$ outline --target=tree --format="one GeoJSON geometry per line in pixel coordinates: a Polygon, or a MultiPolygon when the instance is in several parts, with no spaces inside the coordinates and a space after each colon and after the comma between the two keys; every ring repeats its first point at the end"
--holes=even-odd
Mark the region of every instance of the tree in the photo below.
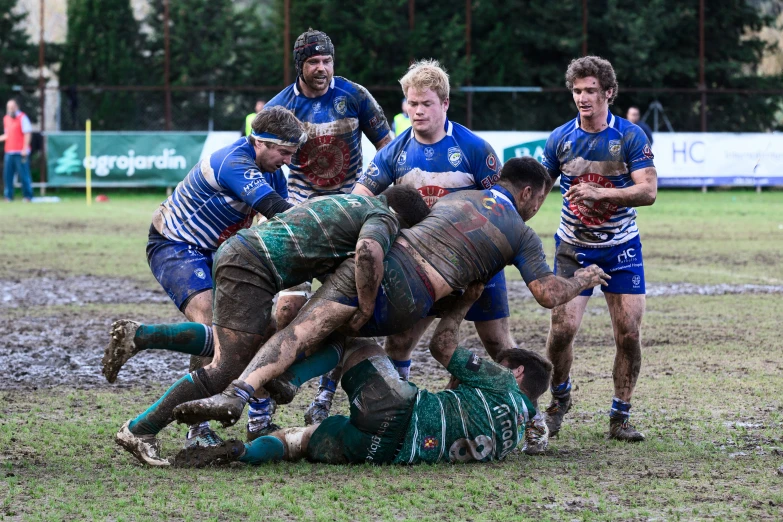
{"type": "Polygon", "coordinates": [[[21,12],[17,9],[17,0],[0,0],[0,12],[4,14],[0,18],[0,63],[2,67],[0,71],[0,94],[4,108],[5,101],[12,97],[17,98],[23,111],[28,114],[31,120],[35,121],[38,116],[38,91],[28,89],[37,83],[37,73],[34,78],[27,73],[38,65],[38,47],[32,43],[22,27],[27,17],[27,13],[21,12]],[[20,91],[14,88],[21,86],[29,87],[20,91]]]}
{"type": "MultiPolygon", "coordinates": [[[[138,22],[134,19],[129,0],[68,0],[68,35],[64,45],[60,76],[60,84],[71,86],[111,86],[149,84],[150,80],[142,50],[143,39],[138,22]]],[[[70,110],[63,111],[63,128],[83,128],[85,118],[91,118],[95,130],[106,130],[136,128],[144,121],[144,111],[138,109],[147,105],[138,93],[115,91],[89,92],[72,90],[67,93],[70,110]]]]}

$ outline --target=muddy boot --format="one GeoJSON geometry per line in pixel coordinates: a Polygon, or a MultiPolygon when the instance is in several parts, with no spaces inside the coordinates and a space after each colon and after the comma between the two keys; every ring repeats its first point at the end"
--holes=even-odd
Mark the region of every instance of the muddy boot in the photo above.
{"type": "Polygon", "coordinates": [[[266,399],[251,399],[249,404],[247,429],[246,438],[247,442],[251,442],[259,437],[271,434],[273,432],[282,429],[272,421],[272,416],[276,410],[276,402],[270,398],[266,399]]]}
{"type": "Polygon", "coordinates": [[[276,404],[283,405],[291,403],[300,389],[290,381],[292,378],[290,373],[286,371],[278,377],[265,384],[264,388],[269,394],[276,404]]]}
{"type": "Polygon", "coordinates": [[[180,405],[174,409],[174,416],[178,422],[190,425],[211,420],[217,420],[225,427],[235,424],[240,418],[245,406],[254,392],[253,387],[240,380],[234,380],[230,386],[222,393],[205,399],[190,401],[180,405]]]}
{"type": "Polygon", "coordinates": [[[115,437],[115,442],[129,452],[143,464],[153,466],[169,466],[170,462],[166,459],[160,458],[160,441],[153,435],[135,435],[129,430],[130,419],[122,427],[115,437]]]}
{"type": "Polygon", "coordinates": [[[121,368],[130,358],[140,351],[135,345],[134,340],[136,332],[141,325],[137,322],[130,320],[119,320],[112,323],[111,339],[104,352],[104,356],[102,360],[102,372],[109,383],[114,383],[121,368]]]}
{"type": "Polygon", "coordinates": [[[210,427],[208,422],[204,422],[190,427],[188,431],[184,448],[195,446],[217,446],[225,442],[210,427]]]}
{"type": "Polygon", "coordinates": [[[315,399],[311,404],[306,411],[304,417],[306,426],[319,424],[329,417],[330,410],[332,405],[331,401],[323,401],[315,399]]]}
{"type": "Polygon", "coordinates": [[[525,442],[522,451],[528,455],[537,455],[542,454],[546,451],[548,447],[549,431],[543,414],[537,414],[526,424],[525,431],[525,442]]]}
{"type": "Polygon", "coordinates": [[[628,419],[624,418],[610,417],[610,428],[608,438],[618,440],[629,442],[640,442],[645,440],[645,436],[629,423],[628,419]]]}
{"type": "Polygon", "coordinates": [[[215,446],[191,446],[183,449],[174,457],[174,465],[177,467],[190,467],[201,468],[211,464],[227,463],[237,461],[245,452],[245,445],[241,441],[234,439],[230,439],[215,446]]]}
{"type": "Polygon", "coordinates": [[[553,397],[551,402],[544,415],[545,422],[549,431],[549,437],[556,436],[560,430],[564,416],[570,409],[572,405],[572,400],[570,394],[569,394],[564,397],[560,398],[553,397]]]}

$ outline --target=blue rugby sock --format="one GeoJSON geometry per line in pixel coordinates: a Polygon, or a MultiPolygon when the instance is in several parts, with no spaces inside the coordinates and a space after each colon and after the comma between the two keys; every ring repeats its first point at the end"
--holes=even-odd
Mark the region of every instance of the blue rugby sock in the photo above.
{"type": "Polygon", "coordinates": [[[411,363],[411,359],[405,360],[400,361],[400,360],[391,359],[391,360],[401,379],[405,381],[409,381],[409,376],[411,363]]]}
{"type": "Polygon", "coordinates": [[[630,418],[630,412],[631,404],[620,399],[614,396],[612,403],[610,414],[611,418],[621,419],[626,423],[630,418]]]}
{"type": "Polygon", "coordinates": [[[142,350],[156,349],[167,350],[204,357],[212,357],[214,353],[214,347],[213,332],[211,326],[204,325],[199,323],[187,322],[188,323],[141,325],[137,330],[134,337],[134,343],[136,347],[142,350]]]}
{"type": "Polygon", "coordinates": [[[570,375],[565,382],[555,386],[552,386],[550,391],[553,397],[561,399],[565,398],[571,393],[572,386],[570,375]]]}
{"type": "Polygon", "coordinates": [[[343,353],[343,346],[341,341],[332,341],[327,343],[320,349],[311,355],[297,362],[290,366],[285,375],[291,383],[298,387],[313,378],[328,373],[338,365],[343,353]]]}
{"type": "Polygon", "coordinates": [[[258,464],[275,461],[282,460],[284,456],[285,452],[283,443],[275,437],[271,436],[262,436],[245,445],[245,452],[238,461],[250,464],[258,464]]]}

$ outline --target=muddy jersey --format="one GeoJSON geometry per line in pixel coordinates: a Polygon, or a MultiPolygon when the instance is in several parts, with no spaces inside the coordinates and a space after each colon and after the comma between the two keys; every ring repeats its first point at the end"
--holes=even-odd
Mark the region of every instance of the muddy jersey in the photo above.
{"type": "Polygon", "coordinates": [[[454,353],[447,369],[449,373],[461,381],[457,389],[433,393],[419,389],[403,445],[393,462],[411,464],[422,462],[432,463],[445,461],[460,462],[501,460],[516,447],[523,437],[527,421],[535,415],[535,409],[527,397],[521,392],[511,371],[489,360],[481,359],[467,349],[459,347],[454,353]]]}
{"type": "Polygon", "coordinates": [[[256,155],[253,146],[243,137],[232,144],[215,152],[195,165],[184,179],[161,205],[153,217],[153,225],[159,233],[168,239],[193,245],[212,251],[239,229],[249,227],[256,212],[254,208],[261,200],[275,191],[284,199],[288,198],[286,179],[281,170],[271,173],[262,173],[255,162],[256,155]]]}
{"type": "Polygon", "coordinates": [[[412,128],[407,129],[390,144],[379,151],[358,182],[370,189],[374,194],[378,194],[393,184],[410,185],[417,189],[430,207],[441,197],[453,192],[464,190],[492,188],[499,176],[499,163],[492,147],[484,140],[463,126],[446,120],[445,124],[446,136],[436,144],[422,144],[415,139],[412,128]]]}
{"type": "Polygon", "coordinates": [[[344,260],[354,255],[357,242],[363,238],[373,239],[380,244],[385,255],[389,250],[399,230],[399,222],[387,205],[385,196],[371,197],[352,195],[338,195],[315,198],[277,215],[265,222],[238,233],[239,239],[256,252],[259,257],[274,272],[277,292],[331,272],[344,260]]]}
{"type": "Polygon", "coordinates": [[[553,273],[546,262],[541,240],[531,228],[527,226],[517,212],[513,196],[500,185],[488,190],[461,191],[442,198],[427,217],[414,227],[402,231],[401,235],[433,266],[453,289],[464,289],[473,281],[479,280],[485,282],[509,264],[515,264],[527,284],[553,273]]]}
{"type": "Polygon", "coordinates": [[[293,156],[288,180],[291,202],[297,204],[311,197],[327,194],[350,193],[357,177],[361,174],[362,166],[361,133],[365,134],[372,143],[377,143],[389,134],[390,129],[382,110],[371,95],[365,88],[342,77],[334,77],[327,92],[320,97],[308,98],[299,91],[297,83],[292,84],[273,98],[265,107],[282,106],[290,110],[304,123],[309,139],[293,156]]]}
{"type": "MultiPolygon", "coordinates": [[[[653,155],[647,137],[639,127],[624,119],[616,116],[609,112],[607,120],[608,127],[599,133],[590,133],[580,129],[580,116],[555,130],[548,139],[545,147],[543,163],[553,178],[561,175],[560,186],[562,195],[574,184],[587,183],[608,188],[624,188],[634,184],[630,174],[634,171],[653,166],[653,155]]],[[[635,222],[636,212],[633,207],[623,207],[607,202],[584,201],[575,205],[564,198],[561,214],[561,223],[556,235],[567,243],[584,247],[607,247],[621,244],[637,236],[639,232],[635,222]]]]}

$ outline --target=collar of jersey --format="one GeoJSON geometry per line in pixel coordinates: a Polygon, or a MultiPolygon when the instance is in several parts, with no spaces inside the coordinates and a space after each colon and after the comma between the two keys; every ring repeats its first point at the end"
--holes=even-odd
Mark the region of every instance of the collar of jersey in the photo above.
{"type": "Polygon", "coordinates": [[[416,141],[416,142],[423,146],[433,146],[440,142],[447,137],[451,137],[453,134],[453,125],[447,117],[444,124],[444,129],[446,132],[446,136],[441,140],[433,144],[424,144],[418,141],[416,138],[415,132],[413,131],[413,127],[410,127],[411,131],[411,135],[416,141]]]}
{"type": "Polygon", "coordinates": [[[514,196],[506,189],[499,185],[495,185],[490,190],[497,195],[505,199],[516,209],[516,204],[514,196]]]}
{"type": "MultiPolygon", "coordinates": [[[[298,76],[297,78],[293,85],[293,89],[296,96],[300,96],[301,94],[299,90],[298,89],[298,76]]],[[[330,83],[329,89],[333,89],[335,85],[335,78],[334,75],[330,83]]]]}
{"type": "MultiPolygon", "coordinates": [[[[615,122],[615,116],[610,112],[612,111],[608,111],[607,119],[607,123],[608,127],[613,127],[615,122]]],[[[580,128],[581,119],[579,113],[577,113],[577,116],[575,122],[575,126],[577,129],[580,128]]]]}

